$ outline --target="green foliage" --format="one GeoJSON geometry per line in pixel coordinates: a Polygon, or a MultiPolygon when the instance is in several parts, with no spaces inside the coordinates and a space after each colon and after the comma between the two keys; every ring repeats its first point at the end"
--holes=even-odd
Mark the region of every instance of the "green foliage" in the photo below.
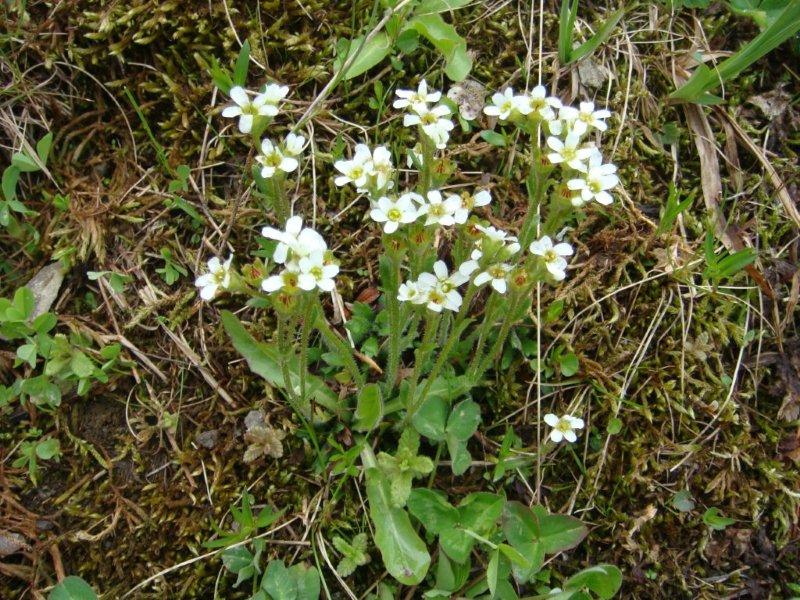
{"type": "Polygon", "coordinates": [[[93,589],[81,577],[75,576],[68,576],[56,585],[50,593],[47,600],[96,600],[97,596],[93,589]]]}
{"type": "Polygon", "coordinates": [[[712,233],[708,232],[705,239],[704,248],[704,257],[706,265],[702,275],[715,283],[717,283],[734,275],[755,261],[758,255],[754,248],[747,248],[731,253],[723,251],[718,255],[714,249],[714,238],[712,233]]]}
{"type": "Polygon", "coordinates": [[[368,541],[366,533],[360,533],[353,538],[349,543],[342,538],[337,536],[332,540],[334,546],[342,557],[336,568],[338,574],[342,577],[347,577],[353,573],[357,567],[365,565],[371,560],[367,550],[368,541]]]}
{"type": "Polygon", "coordinates": [[[38,214],[29,209],[17,197],[17,186],[22,173],[34,173],[44,170],[49,156],[53,138],[53,132],[49,132],[37,142],[35,155],[30,154],[26,149],[13,153],[11,159],[11,164],[4,169],[2,176],[0,188],[2,192],[2,199],[0,199],[0,226],[7,228],[13,227],[17,223],[12,213],[28,216],[38,214]]]}
{"type": "Polygon", "coordinates": [[[442,54],[445,62],[444,71],[449,78],[455,81],[464,81],[472,67],[472,60],[467,51],[466,40],[460,36],[454,27],[442,18],[440,14],[460,8],[470,3],[463,0],[423,0],[415,6],[412,2],[408,7],[393,15],[386,25],[386,30],[378,32],[368,39],[364,36],[359,36],[349,40],[340,38],[336,45],[337,55],[334,64],[335,71],[340,72],[346,61],[352,59],[352,63],[342,75],[344,79],[351,79],[361,75],[382,62],[391,54],[393,50],[406,53],[413,52],[418,46],[419,37],[423,37],[442,54]]]}
{"type": "Polygon", "coordinates": [[[680,193],[674,183],[670,183],[666,206],[664,208],[655,234],[659,236],[671,231],[679,215],[688,209],[693,204],[695,196],[694,192],[690,193],[683,201],[679,200],[680,193]]]}
{"type": "Polygon", "coordinates": [[[368,432],[378,426],[384,414],[383,400],[380,388],[377,384],[368,384],[360,390],[358,397],[353,428],[358,431],[368,432]]]}
{"type": "Polygon", "coordinates": [[[204,547],[213,549],[218,548],[223,548],[246,541],[257,534],[258,530],[268,527],[276,521],[282,515],[283,511],[276,512],[269,505],[262,508],[257,514],[253,513],[252,506],[253,498],[249,493],[243,493],[241,501],[241,508],[231,507],[231,514],[237,526],[235,530],[225,533],[218,531],[219,537],[204,543],[204,547]]]}
{"type": "Polygon", "coordinates": [[[624,9],[620,9],[610,14],[591,37],[577,47],[573,49],[573,36],[578,7],[578,0],[562,0],[559,24],[558,53],[560,64],[566,65],[580,60],[588,56],[607,40],[624,14],[624,9]]]}
{"type": "Polygon", "coordinates": [[[735,519],[727,518],[715,507],[710,507],[705,512],[702,518],[704,523],[713,530],[717,530],[721,531],[731,524],[735,523],[735,519]]]}
{"type": "Polygon", "coordinates": [[[391,503],[395,506],[400,507],[404,506],[410,493],[413,479],[430,473],[433,469],[433,463],[428,457],[418,455],[420,438],[417,432],[409,428],[403,431],[399,441],[397,450],[394,456],[382,452],[377,455],[379,467],[389,484],[391,503]]]}
{"type": "Polygon", "coordinates": [[[669,95],[673,100],[703,104],[716,104],[723,100],[709,92],[733,79],[752,64],[800,31],[800,2],[791,2],[773,18],[770,24],[755,38],[731,56],[711,68],[702,63],[698,66],[688,81],[669,95]]]}

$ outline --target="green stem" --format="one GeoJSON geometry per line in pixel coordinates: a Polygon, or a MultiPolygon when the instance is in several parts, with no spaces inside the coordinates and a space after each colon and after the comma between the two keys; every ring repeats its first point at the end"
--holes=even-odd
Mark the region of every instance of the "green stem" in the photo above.
{"type": "Polygon", "coordinates": [[[466,372],[469,373],[475,369],[479,363],[487,337],[488,330],[494,327],[494,319],[497,312],[505,303],[501,297],[494,294],[492,294],[485,312],[483,320],[476,330],[470,337],[478,334],[478,341],[473,353],[473,357],[466,372]]]}
{"type": "Polygon", "coordinates": [[[519,294],[514,294],[510,300],[510,304],[499,333],[491,349],[483,359],[478,363],[478,367],[471,373],[471,380],[476,381],[485,372],[503,349],[506,339],[515,320],[515,314],[517,310],[520,297],[519,294]]]}
{"type": "Polygon", "coordinates": [[[276,173],[270,180],[272,191],[273,208],[279,221],[285,223],[289,218],[291,212],[287,195],[284,183],[284,177],[276,173]]]}
{"type": "Polygon", "coordinates": [[[308,367],[309,342],[313,316],[313,309],[312,304],[309,300],[303,301],[303,313],[300,343],[300,364],[299,369],[301,405],[305,406],[306,402],[306,379],[308,367]]]}
{"type": "Polygon", "coordinates": [[[396,250],[387,248],[391,268],[390,281],[385,283],[386,287],[386,303],[389,314],[389,348],[386,375],[386,388],[387,394],[393,390],[396,383],[400,360],[400,345],[402,334],[402,326],[400,316],[400,308],[397,296],[399,284],[399,274],[400,262],[396,250]]]}
{"type": "Polygon", "coordinates": [[[337,353],[344,363],[345,367],[350,374],[354,382],[360,386],[364,385],[365,379],[353,357],[353,350],[331,327],[324,316],[324,312],[321,301],[317,298],[315,325],[322,336],[325,342],[331,350],[337,353]]]}
{"type": "Polygon", "coordinates": [[[413,406],[417,386],[422,372],[423,364],[434,344],[435,337],[439,327],[441,314],[431,311],[426,314],[425,329],[421,343],[415,351],[415,362],[411,381],[409,397],[409,401],[413,406]]]}

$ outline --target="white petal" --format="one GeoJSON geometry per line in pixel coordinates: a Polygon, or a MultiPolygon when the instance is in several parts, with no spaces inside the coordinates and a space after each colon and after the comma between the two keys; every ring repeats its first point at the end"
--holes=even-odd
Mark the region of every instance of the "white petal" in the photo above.
{"type": "Polygon", "coordinates": [[[283,280],[282,276],[278,275],[274,275],[262,281],[261,287],[264,291],[269,292],[273,292],[278,290],[283,287],[283,280]]]}
{"type": "Polygon", "coordinates": [[[475,277],[474,281],[475,285],[480,286],[486,283],[492,279],[489,273],[484,271],[480,273],[475,277]]]}
{"type": "Polygon", "coordinates": [[[567,243],[560,243],[555,245],[553,249],[558,255],[563,256],[571,256],[574,252],[574,251],[571,245],[567,243]]]}
{"type": "Polygon", "coordinates": [[[507,290],[507,284],[505,279],[494,279],[491,285],[497,292],[501,294],[505,294],[507,290]]]}
{"type": "Polygon", "coordinates": [[[553,429],[550,433],[550,438],[553,442],[558,443],[559,443],[563,440],[563,436],[562,432],[556,429],[553,429]]]}
{"type": "Polygon", "coordinates": [[[241,107],[250,104],[250,100],[244,88],[240,86],[235,86],[230,89],[229,95],[234,102],[241,107]]]}
{"type": "Polygon", "coordinates": [[[238,127],[241,132],[247,134],[252,130],[253,123],[254,119],[253,115],[248,114],[244,114],[240,116],[238,127]]]}
{"type": "Polygon", "coordinates": [[[223,109],[222,114],[223,117],[230,118],[236,117],[241,115],[243,110],[238,106],[228,106],[223,109]]]}
{"type": "Polygon", "coordinates": [[[559,419],[558,416],[552,413],[549,413],[545,415],[543,419],[546,424],[552,427],[555,427],[558,423],[559,419]]]}
{"type": "Polygon", "coordinates": [[[564,437],[568,442],[572,443],[576,442],[577,438],[576,433],[572,430],[566,430],[568,431],[564,432],[564,437]]]}

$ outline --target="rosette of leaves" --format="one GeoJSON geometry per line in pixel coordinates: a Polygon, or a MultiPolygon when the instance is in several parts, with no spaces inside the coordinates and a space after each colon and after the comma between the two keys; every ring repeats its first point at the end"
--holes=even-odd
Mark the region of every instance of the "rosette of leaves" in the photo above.
{"type": "Polygon", "coordinates": [[[389,482],[391,500],[394,505],[400,507],[404,506],[411,492],[413,479],[431,473],[434,466],[432,462],[428,457],[418,455],[420,439],[418,434],[413,429],[406,429],[401,435],[395,456],[382,452],[376,456],[381,470],[389,482]]]}

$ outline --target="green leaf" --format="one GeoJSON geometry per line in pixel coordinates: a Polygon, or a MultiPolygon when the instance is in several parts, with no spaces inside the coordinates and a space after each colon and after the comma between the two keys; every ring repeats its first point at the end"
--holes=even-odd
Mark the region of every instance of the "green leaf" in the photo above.
{"type": "Polygon", "coordinates": [[[735,519],[724,517],[717,507],[710,507],[705,512],[702,518],[704,523],[713,530],[723,530],[728,526],[735,523],[735,519]]]}
{"type": "Polygon", "coordinates": [[[594,34],[585,42],[575,49],[571,50],[570,62],[578,61],[594,52],[599,46],[609,38],[613,30],[624,14],[624,9],[619,9],[611,14],[594,34]]]}
{"type": "Polygon", "coordinates": [[[498,579],[498,571],[500,556],[499,550],[494,550],[487,567],[486,578],[490,593],[493,597],[497,589],[498,579]]]}
{"type": "Polygon", "coordinates": [[[26,321],[31,315],[35,306],[35,298],[33,292],[27,287],[21,287],[16,291],[12,302],[12,306],[6,310],[6,320],[26,321]]]}
{"type": "Polygon", "coordinates": [[[695,503],[689,490],[681,490],[676,492],[672,499],[672,506],[677,510],[684,512],[691,512],[695,507],[695,503]]]}
{"type": "Polygon", "coordinates": [[[414,12],[415,15],[424,15],[445,12],[461,8],[475,1],[473,0],[422,0],[418,5],[414,12]]]}
{"type": "Polygon", "coordinates": [[[619,434],[622,429],[622,421],[618,418],[612,418],[609,422],[606,429],[609,435],[615,435],[619,434]]]}
{"type": "Polygon", "coordinates": [[[542,543],[545,554],[554,554],[574,548],[587,536],[588,530],[580,520],[571,516],[547,513],[546,508],[535,506],[533,512],[538,516],[540,531],[539,541],[542,543]]]}
{"type": "Polygon", "coordinates": [[[49,132],[44,136],[37,142],[36,149],[37,154],[42,164],[46,164],[52,144],[53,136],[52,132],[49,132]]]}
{"type": "Polygon", "coordinates": [[[464,81],[472,68],[472,60],[467,52],[465,40],[457,32],[453,26],[445,22],[439,14],[427,14],[425,15],[417,15],[411,18],[406,25],[406,29],[413,28],[434,45],[443,55],[445,59],[445,73],[452,81],[464,81]]]}
{"type": "Polygon", "coordinates": [[[282,562],[278,560],[274,560],[269,562],[261,583],[261,588],[271,596],[272,600],[298,600],[297,595],[298,591],[296,582],[292,575],[282,562]]]}
{"type": "Polygon", "coordinates": [[[36,368],[37,350],[35,345],[28,343],[29,344],[24,344],[18,347],[15,354],[22,363],[27,363],[32,368],[36,368]]]}
{"type": "Polygon", "coordinates": [[[775,19],[770,25],[751,41],[731,56],[715,66],[713,70],[704,64],[700,64],[690,78],[669,96],[673,100],[697,103],[709,99],[707,93],[732,79],[762,57],[796,34],[800,29],[800,2],[794,2],[790,3],[775,19]]]}
{"type": "Polygon", "coordinates": [[[609,599],[616,595],[622,584],[622,574],[618,568],[611,565],[604,564],[587,568],[574,575],[567,580],[563,586],[565,590],[573,590],[577,591],[586,588],[602,599],[609,599]]]}
{"type": "Polygon", "coordinates": [[[577,12],[578,0],[562,0],[559,23],[558,52],[559,60],[560,64],[565,65],[571,62],[572,44],[572,38],[577,12]]]}
{"type": "Polygon", "coordinates": [[[503,147],[507,145],[507,141],[505,136],[495,131],[491,130],[484,130],[480,132],[480,136],[483,140],[492,145],[499,147],[503,147]]]}
{"type": "Polygon", "coordinates": [[[774,23],[778,18],[783,10],[793,2],[793,0],[729,0],[729,5],[734,12],[753,19],[761,29],[765,29],[774,23]]]}
{"type": "Polygon", "coordinates": [[[440,396],[429,396],[412,417],[412,424],[419,433],[429,439],[435,441],[443,441],[445,437],[445,433],[448,408],[447,402],[440,396]]]}
{"type": "Polygon", "coordinates": [[[79,350],[74,352],[70,361],[70,368],[75,375],[80,378],[89,378],[94,372],[95,366],[91,359],[79,350]]]}
{"type": "Polygon", "coordinates": [[[395,44],[400,51],[406,54],[409,54],[415,50],[419,44],[419,32],[413,29],[402,31],[396,40],[395,44]]]}
{"type": "Polygon", "coordinates": [[[297,589],[297,600],[318,600],[320,593],[320,579],[319,574],[316,568],[307,566],[304,564],[297,564],[289,568],[289,571],[296,583],[297,589]]]}
{"type": "Polygon", "coordinates": [[[3,172],[2,177],[2,194],[6,201],[12,201],[16,199],[16,187],[20,174],[20,170],[12,165],[7,167],[3,172]]]}
{"type": "Polygon", "coordinates": [[[60,441],[56,438],[51,437],[40,441],[36,444],[36,455],[43,460],[48,460],[60,454],[60,441]]]}
{"type": "Polygon", "coordinates": [[[55,586],[48,597],[48,600],[97,600],[97,596],[93,589],[81,578],[77,576],[68,576],[55,586]]]}
{"type": "Polygon", "coordinates": [[[451,459],[451,469],[454,475],[462,475],[468,470],[472,463],[472,458],[467,448],[466,443],[448,435],[447,440],[448,451],[451,459]]]}
{"type": "Polygon", "coordinates": [[[441,493],[428,489],[419,488],[412,490],[407,502],[409,511],[424,527],[428,532],[438,535],[444,531],[456,527],[460,517],[458,510],[449,503],[441,493]]]}
{"type": "Polygon", "coordinates": [[[391,501],[388,482],[379,469],[369,467],[366,471],[366,484],[371,518],[375,529],[374,541],[380,552],[387,571],[403,585],[417,585],[424,579],[430,564],[430,557],[425,544],[416,533],[405,510],[394,506],[391,501]]]}
{"type": "Polygon", "coordinates": [[[577,357],[574,353],[569,353],[559,358],[559,364],[562,375],[566,377],[570,377],[578,372],[579,368],[579,361],[577,357]]]}
{"type": "Polygon", "coordinates": [[[353,428],[357,431],[368,432],[375,428],[380,422],[383,416],[383,401],[380,387],[376,384],[372,383],[364,386],[359,392],[355,414],[355,421],[353,428]]]}
{"type": "Polygon", "coordinates": [[[245,42],[243,43],[235,64],[232,79],[234,85],[241,86],[245,86],[246,82],[249,63],[250,51],[250,47],[249,40],[245,40],[245,42]]]}
{"type": "MultiPolygon", "coordinates": [[[[221,311],[221,318],[223,325],[235,348],[245,359],[252,372],[262,377],[272,385],[282,389],[286,387],[280,365],[281,357],[276,348],[257,342],[246,330],[237,317],[228,311],[221,311]]],[[[306,389],[309,396],[315,399],[318,404],[330,410],[334,414],[343,417],[338,396],[328,387],[323,380],[310,374],[306,374],[306,389]]],[[[289,366],[291,384],[299,388],[299,362],[296,356],[289,358],[289,366]]]]}
{"type": "Polygon", "coordinates": [[[365,42],[364,36],[359,36],[348,43],[340,44],[342,52],[335,58],[334,67],[338,72],[354,54],[359,53],[343,75],[345,80],[354,78],[364,73],[384,60],[390,52],[392,44],[386,32],[380,32],[371,39],[365,42]],[[344,55],[345,48],[347,49],[344,55]]]}
{"type": "Polygon", "coordinates": [[[36,162],[28,155],[22,152],[17,152],[12,155],[11,164],[22,172],[38,172],[40,169],[36,162]]]}
{"type": "Polygon", "coordinates": [[[468,440],[478,430],[478,425],[481,421],[481,407],[471,400],[463,400],[454,406],[449,419],[447,419],[447,434],[462,442],[468,440]]]}

